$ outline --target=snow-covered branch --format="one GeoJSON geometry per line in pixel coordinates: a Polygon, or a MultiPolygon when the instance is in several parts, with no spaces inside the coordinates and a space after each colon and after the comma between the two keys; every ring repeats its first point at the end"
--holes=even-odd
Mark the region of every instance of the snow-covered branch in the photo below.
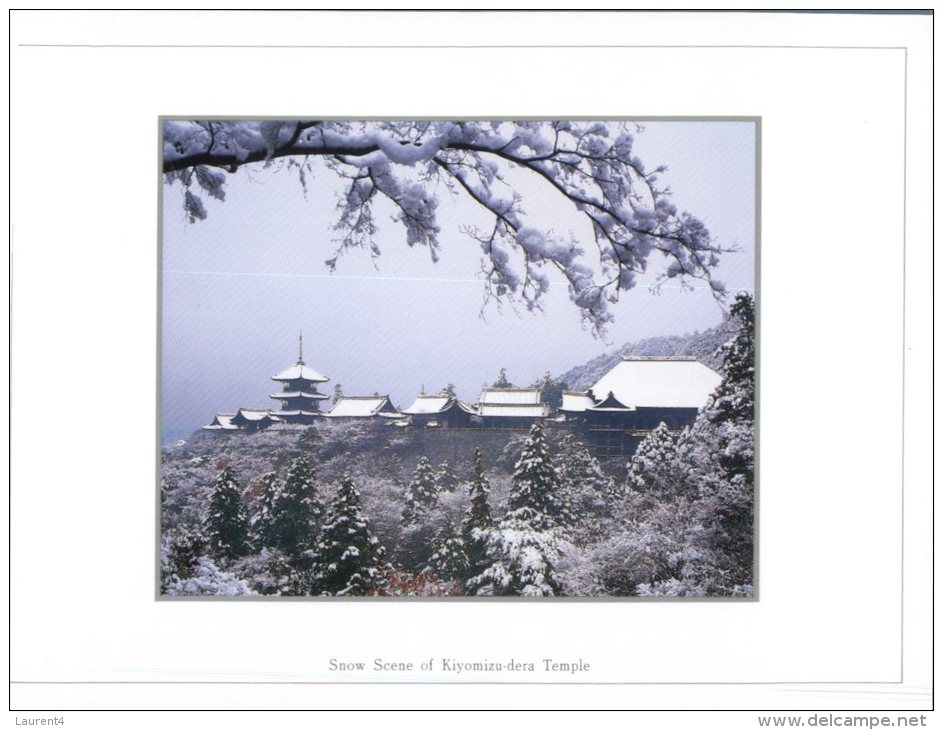
{"type": "Polygon", "coordinates": [[[599,331],[613,318],[608,304],[637,283],[657,252],[663,264],[657,281],[699,279],[707,281],[716,296],[723,296],[723,286],[711,274],[724,250],[712,239],[705,225],[692,215],[678,210],[667,191],[657,186],[662,167],[650,170],[634,153],[634,129],[627,124],[556,121],[489,122],[354,122],[309,120],[305,121],[169,121],[164,124],[163,171],[168,182],[179,181],[184,187],[183,205],[191,222],[207,217],[202,195],[223,199],[226,174],[253,163],[268,165],[281,157],[307,165],[315,158],[347,183],[337,205],[340,248],[369,245],[374,256],[379,253],[371,206],[378,196],[389,200],[396,212],[393,218],[404,226],[408,245],[426,245],[435,259],[441,230],[436,219],[441,181],[450,192],[468,197],[493,218],[493,229],[484,235],[470,225],[463,228],[482,244],[488,291],[497,297],[522,298],[529,308],[536,307],[550,283],[545,268],[558,269],[567,280],[571,298],[589,325],[599,331]],[[578,242],[557,237],[527,210],[504,176],[513,169],[531,176],[587,222],[594,239],[591,256],[578,242]]]}

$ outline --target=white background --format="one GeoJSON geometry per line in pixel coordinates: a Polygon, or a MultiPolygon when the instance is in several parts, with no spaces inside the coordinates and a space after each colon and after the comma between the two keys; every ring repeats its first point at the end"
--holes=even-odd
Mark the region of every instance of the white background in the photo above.
{"type": "Polygon", "coordinates": [[[926,16],[602,15],[70,14],[16,12],[12,18],[11,153],[12,308],[11,645],[14,708],[432,706],[716,708],[863,707],[918,709],[929,707],[929,309],[930,305],[929,20],[926,16]],[[762,116],[762,215],[760,301],[759,601],[754,603],[168,603],[153,598],[157,256],[157,119],[158,115],[507,116],[762,116]],[[579,681],[611,684],[578,687],[238,685],[26,684],[55,682],[228,681],[309,682],[343,679],[327,672],[327,658],[423,660],[443,656],[469,660],[585,659],[593,669],[579,681]],[[906,312],[906,481],[902,483],[905,123],[907,127],[906,312]],[[125,48],[105,44],[315,45],[302,48],[125,48]],[[555,48],[387,48],[441,44],[555,48]],[[28,44],[90,44],[96,47],[40,47],[28,44]]]}

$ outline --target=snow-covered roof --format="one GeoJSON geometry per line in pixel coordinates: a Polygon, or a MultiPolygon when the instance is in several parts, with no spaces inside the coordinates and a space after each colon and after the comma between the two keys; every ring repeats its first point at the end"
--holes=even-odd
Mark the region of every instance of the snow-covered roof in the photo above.
{"type": "Polygon", "coordinates": [[[318,411],[307,411],[298,409],[300,410],[283,410],[273,411],[270,413],[270,417],[275,420],[280,420],[280,417],[289,416],[316,416],[325,415],[318,411]]]}
{"type": "Polygon", "coordinates": [[[440,413],[446,410],[453,402],[452,397],[446,394],[441,394],[431,395],[420,394],[416,398],[412,405],[402,411],[405,414],[411,415],[440,413]]]}
{"type": "Polygon", "coordinates": [[[629,408],[652,407],[700,408],[721,381],[720,375],[697,360],[672,358],[635,358],[627,357],[622,360],[592,386],[591,391],[597,400],[605,400],[610,393],[620,402],[629,408]]]}
{"type": "Polygon", "coordinates": [[[479,403],[484,404],[540,404],[540,389],[534,388],[484,388],[481,392],[479,399],[479,403]]]}
{"type": "Polygon", "coordinates": [[[278,393],[274,393],[270,395],[270,398],[275,399],[281,399],[302,398],[314,400],[323,400],[331,397],[325,394],[305,392],[306,391],[286,391],[278,393]]]}
{"type": "Polygon", "coordinates": [[[323,415],[327,417],[368,417],[376,415],[382,410],[387,411],[396,411],[385,394],[384,396],[347,396],[341,397],[331,410],[323,415]]]}
{"type": "Polygon", "coordinates": [[[562,403],[560,410],[571,412],[582,412],[595,405],[595,401],[589,394],[584,392],[564,391],[562,395],[562,403]]]}
{"type": "Polygon", "coordinates": [[[300,361],[294,365],[272,376],[272,380],[279,381],[305,380],[317,382],[326,382],[330,379],[311,368],[300,361]]]}
{"type": "Polygon", "coordinates": [[[267,409],[259,409],[239,408],[238,412],[235,414],[234,418],[240,418],[249,421],[260,421],[270,417],[270,411],[267,409]]]}
{"type": "Polygon", "coordinates": [[[238,426],[231,422],[235,414],[231,413],[221,413],[216,414],[211,424],[202,427],[203,430],[209,430],[213,431],[224,430],[238,430],[238,426]]]}
{"type": "Polygon", "coordinates": [[[479,404],[477,415],[485,417],[528,417],[532,418],[543,417],[548,415],[549,410],[546,404],[484,404],[479,404]]]}

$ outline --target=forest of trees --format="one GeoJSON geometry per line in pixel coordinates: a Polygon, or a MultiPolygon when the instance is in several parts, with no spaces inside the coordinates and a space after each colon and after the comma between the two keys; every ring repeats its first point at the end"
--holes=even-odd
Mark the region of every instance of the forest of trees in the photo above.
{"type": "Polygon", "coordinates": [[[318,473],[316,455],[331,457],[329,435],[310,427],[278,469],[252,475],[243,484],[220,454],[213,482],[201,485],[186,469],[206,470],[209,453],[167,469],[162,487],[162,593],[168,595],[274,595],[299,596],[402,595],[541,596],[750,596],[753,583],[754,391],[754,311],[752,298],[739,294],[730,310],[735,333],[720,350],[723,380],[690,427],[677,435],[662,425],[645,437],[620,477],[607,472],[574,432],[556,433],[559,425],[536,423],[525,438],[511,441],[490,466],[479,447],[452,463],[420,455],[410,470],[395,456],[374,462],[343,452],[331,458],[331,469],[318,473]]]}

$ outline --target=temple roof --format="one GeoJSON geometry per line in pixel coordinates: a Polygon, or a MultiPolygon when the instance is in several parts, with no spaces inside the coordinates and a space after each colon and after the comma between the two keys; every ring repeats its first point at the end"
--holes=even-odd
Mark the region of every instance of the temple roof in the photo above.
{"type": "Polygon", "coordinates": [[[239,430],[239,427],[231,422],[232,418],[236,415],[233,413],[217,413],[210,424],[202,427],[203,430],[217,431],[226,430],[239,430]]]}
{"type": "Polygon", "coordinates": [[[233,417],[235,419],[243,419],[247,421],[261,421],[272,416],[268,409],[258,409],[240,408],[233,417]]]}
{"type": "Polygon", "coordinates": [[[477,414],[484,417],[526,417],[535,418],[546,417],[549,413],[549,407],[545,404],[541,403],[533,404],[525,404],[505,403],[493,404],[482,403],[478,405],[477,414]]]}
{"type": "Polygon", "coordinates": [[[402,413],[409,415],[432,414],[441,413],[447,410],[455,403],[455,399],[446,394],[439,394],[431,395],[419,394],[411,406],[402,410],[402,413]]]}
{"type": "Polygon", "coordinates": [[[287,391],[283,392],[270,394],[270,398],[275,399],[281,399],[302,398],[314,400],[323,400],[331,397],[325,394],[305,392],[306,391],[287,391]]]}
{"type": "Polygon", "coordinates": [[[329,378],[321,374],[301,361],[294,365],[272,376],[272,380],[283,382],[297,380],[305,380],[315,382],[327,382],[329,378]]]}
{"type": "Polygon", "coordinates": [[[672,358],[625,358],[592,385],[591,392],[596,398],[606,399],[610,394],[626,408],[649,407],[682,408],[700,408],[721,381],[720,375],[697,360],[672,358]]]}
{"type": "Polygon", "coordinates": [[[581,412],[593,407],[595,405],[595,401],[587,392],[564,391],[562,395],[562,403],[560,410],[568,412],[581,412]]]}
{"type": "Polygon", "coordinates": [[[479,399],[479,403],[484,404],[537,404],[541,403],[540,388],[493,388],[489,387],[482,390],[479,399]]]}
{"type": "Polygon", "coordinates": [[[391,412],[397,411],[390,401],[388,396],[345,396],[340,398],[330,411],[322,414],[326,417],[368,417],[378,415],[380,411],[391,412]]]}
{"type": "Polygon", "coordinates": [[[280,410],[270,412],[270,417],[275,420],[280,420],[281,417],[290,416],[320,416],[325,415],[318,411],[290,410],[280,410]]]}

